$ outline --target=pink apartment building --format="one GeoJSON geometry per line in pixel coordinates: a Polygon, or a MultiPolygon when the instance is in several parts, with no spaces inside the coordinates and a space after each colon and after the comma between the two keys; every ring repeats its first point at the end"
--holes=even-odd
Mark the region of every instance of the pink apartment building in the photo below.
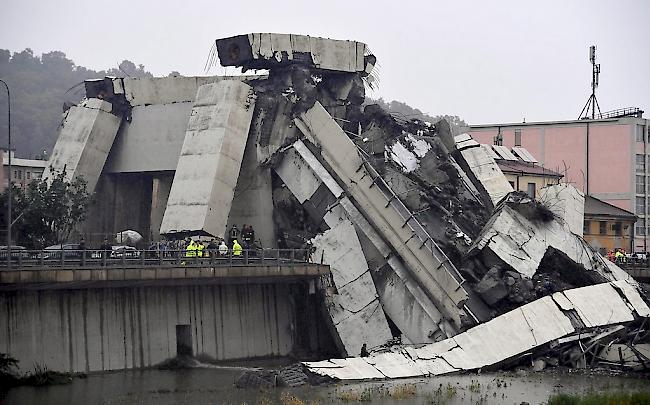
{"type": "Polygon", "coordinates": [[[563,181],[573,184],[587,194],[623,209],[636,213],[639,219],[636,223],[633,238],[635,251],[650,251],[650,143],[650,120],[632,117],[622,117],[605,119],[476,125],[470,126],[468,132],[478,143],[499,144],[510,148],[521,145],[539,160],[539,165],[565,175],[563,181]]]}

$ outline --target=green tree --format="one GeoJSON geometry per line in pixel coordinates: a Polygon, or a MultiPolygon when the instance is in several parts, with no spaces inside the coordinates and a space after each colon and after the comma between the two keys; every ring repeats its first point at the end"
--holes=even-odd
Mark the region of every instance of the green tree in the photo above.
{"type": "MultiPolygon", "coordinates": [[[[29,184],[27,191],[23,193],[20,189],[14,188],[14,216],[15,224],[11,227],[17,244],[32,248],[41,248],[49,245],[61,243],[67,240],[75,227],[86,219],[87,211],[91,201],[91,196],[86,189],[86,182],[81,176],[70,181],[65,178],[65,172],[53,172],[50,180],[40,179],[29,184]]],[[[1,199],[3,205],[2,209],[6,212],[6,194],[1,199]]]]}

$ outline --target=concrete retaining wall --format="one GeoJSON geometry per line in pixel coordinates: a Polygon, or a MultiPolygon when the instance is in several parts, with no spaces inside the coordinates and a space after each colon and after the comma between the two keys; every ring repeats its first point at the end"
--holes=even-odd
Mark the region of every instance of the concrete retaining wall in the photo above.
{"type": "Polygon", "coordinates": [[[30,369],[36,363],[45,365],[51,370],[82,372],[136,368],[152,366],[176,355],[176,325],[190,325],[194,355],[205,355],[218,360],[263,356],[279,356],[288,354],[293,346],[291,327],[292,319],[287,285],[224,285],[220,286],[196,286],[121,288],[5,292],[0,295],[0,352],[8,353],[19,360],[23,370],[30,369]]]}

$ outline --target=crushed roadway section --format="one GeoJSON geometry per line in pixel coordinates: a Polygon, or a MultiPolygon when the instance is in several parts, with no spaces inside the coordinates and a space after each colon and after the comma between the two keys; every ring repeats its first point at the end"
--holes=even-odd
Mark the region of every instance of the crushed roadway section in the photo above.
{"type": "Polygon", "coordinates": [[[383,353],[373,353],[368,357],[353,359],[336,359],[318,362],[302,362],[310,371],[321,375],[343,380],[395,378],[438,375],[475,370],[494,365],[539,348],[556,340],[599,327],[623,324],[631,321],[650,317],[650,310],[637,291],[624,280],[567,290],[554,296],[546,296],[522,306],[446,340],[421,346],[394,347],[383,353]],[[576,328],[567,313],[574,310],[585,327],[576,328]],[[365,367],[360,360],[373,367],[365,367]]]}

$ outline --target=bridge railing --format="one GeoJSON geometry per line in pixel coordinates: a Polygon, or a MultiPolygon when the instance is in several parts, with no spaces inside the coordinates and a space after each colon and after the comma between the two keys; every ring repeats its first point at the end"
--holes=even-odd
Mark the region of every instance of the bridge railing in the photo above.
{"type": "MultiPolygon", "coordinates": [[[[310,262],[310,249],[245,249],[240,252],[229,251],[220,254],[219,250],[205,249],[201,252],[181,250],[155,250],[135,249],[113,250],[95,250],[91,249],[83,250],[60,249],[56,250],[25,250],[11,251],[11,270],[89,268],[139,268],[148,266],[167,267],[216,267],[266,265],[287,265],[302,264],[310,262]]],[[[0,251],[0,271],[9,269],[8,256],[6,251],[0,251]]]]}

